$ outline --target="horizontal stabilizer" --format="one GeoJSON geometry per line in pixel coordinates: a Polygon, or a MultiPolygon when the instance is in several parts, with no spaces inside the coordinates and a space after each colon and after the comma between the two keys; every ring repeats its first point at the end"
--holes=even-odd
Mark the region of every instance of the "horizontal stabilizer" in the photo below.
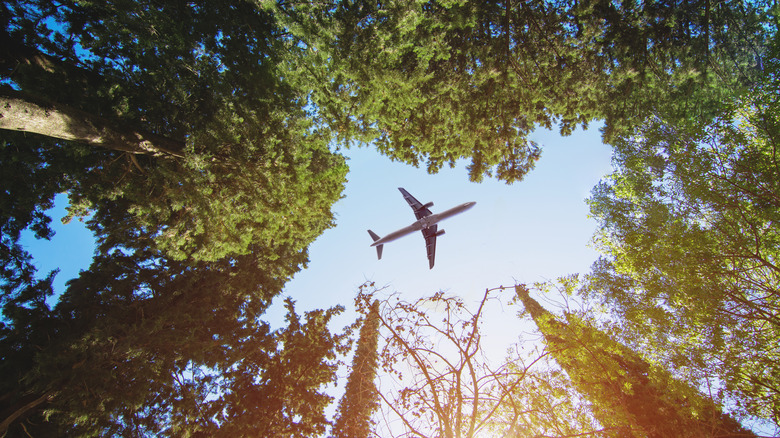
{"type": "MultiPolygon", "coordinates": [[[[376,247],[378,259],[381,260],[383,248],[383,245],[378,245],[376,247]]],[[[371,237],[374,241],[376,241],[380,239],[380,237],[370,230],[368,230],[368,232],[371,237]]]]}

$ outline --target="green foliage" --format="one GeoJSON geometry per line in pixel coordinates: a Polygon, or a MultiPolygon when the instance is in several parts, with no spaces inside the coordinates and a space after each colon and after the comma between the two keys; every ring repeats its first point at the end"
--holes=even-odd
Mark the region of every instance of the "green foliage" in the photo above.
{"type": "Polygon", "coordinates": [[[323,62],[309,72],[328,86],[314,89],[312,96],[321,117],[345,140],[369,141],[382,153],[405,164],[425,165],[431,173],[462,158],[470,159],[469,176],[474,182],[491,175],[508,182],[520,181],[539,157],[541,149],[527,138],[536,127],[557,128],[564,135],[599,118],[605,121],[604,137],[607,142],[653,113],[666,113],[684,119],[692,115],[712,116],[720,101],[755,80],[764,51],[766,38],[775,28],[765,18],[771,3],[734,1],[712,5],[706,0],[690,2],[615,2],[595,1],[484,2],[474,1],[429,2],[425,1],[354,2],[349,1],[313,6],[306,2],[282,2],[267,6],[286,18],[285,26],[323,62]]]}
{"type": "Polygon", "coordinates": [[[607,256],[595,266],[590,288],[592,296],[598,297],[626,321],[626,328],[644,344],[649,344],[654,352],[679,367],[693,370],[702,380],[717,379],[725,396],[745,413],[777,423],[780,395],[777,390],[780,299],[777,261],[780,236],[776,226],[780,209],[780,173],[776,160],[776,146],[780,138],[777,107],[777,77],[771,71],[766,83],[735,103],[732,111],[710,124],[672,124],[661,118],[652,119],[615,143],[616,173],[596,188],[590,201],[593,214],[601,223],[597,242],[607,256]]]}
{"type": "MultiPolygon", "coordinates": [[[[323,432],[327,422],[323,410],[331,400],[324,392],[325,385],[335,380],[336,354],[344,354],[344,335],[332,335],[326,325],[341,309],[308,312],[302,321],[288,300],[287,327],[274,332],[259,319],[286,278],[272,278],[264,267],[274,263],[252,255],[193,265],[160,258],[157,253],[117,251],[97,256],[91,268],[71,283],[53,311],[15,303],[4,307],[7,325],[3,335],[3,392],[21,398],[25,394],[53,394],[44,411],[26,415],[25,429],[54,435],[73,434],[84,436],[155,434],[178,436],[197,434],[236,436],[309,436],[323,432]]],[[[50,293],[50,281],[26,289],[22,295],[50,293]]],[[[20,425],[15,425],[11,433],[21,433],[20,425]]]]}
{"type": "Polygon", "coordinates": [[[711,401],[689,385],[674,378],[661,367],[651,365],[630,349],[615,341],[576,314],[567,313],[564,320],[553,315],[544,309],[530,296],[529,291],[523,284],[515,287],[518,298],[538,327],[551,354],[569,376],[576,389],[586,396],[592,404],[593,414],[604,427],[602,433],[608,436],[630,436],[643,437],[756,436],[741,427],[739,423],[726,415],[711,401]]]}
{"type": "MultiPolygon", "coordinates": [[[[214,260],[233,254],[247,254],[251,242],[293,247],[301,251],[331,223],[330,206],[340,195],[347,171],[343,158],[328,151],[329,135],[315,129],[304,108],[308,90],[294,89],[296,47],[277,30],[274,17],[245,2],[237,5],[180,2],[161,9],[147,2],[121,2],[97,4],[65,3],[55,10],[33,2],[13,2],[9,7],[10,20],[4,31],[12,44],[3,61],[18,67],[4,71],[5,78],[29,95],[37,95],[108,120],[119,129],[130,128],[162,136],[180,144],[184,158],[134,156],[106,151],[88,165],[91,171],[58,190],[69,190],[76,215],[87,209],[116,209],[116,203],[132,214],[125,225],[145,233],[144,246],[152,245],[175,259],[214,260]]],[[[39,139],[26,139],[20,148],[37,150],[39,139]]]]}
{"type": "Polygon", "coordinates": [[[333,399],[324,392],[324,385],[335,382],[337,365],[336,356],[346,354],[345,335],[332,335],[327,326],[344,308],[307,312],[303,321],[294,311],[294,302],[288,298],[285,303],[288,310],[287,327],[274,334],[273,344],[269,346],[266,341],[250,336],[242,344],[237,356],[241,358],[240,364],[224,373],[229,383],[223,387],[230,390],[215,406],[228,408],[218,417],[219,428],[208,435],[229,437],[238,436],[308,437],[323,435],[328,424],[323,412],[333,399]]]}
{"type": "Polygon", "coordinates": [[[288,328],[274,332],[259,319],[287,280],[307,263],[307,245],[332,224],[331,206],[341,195],[347,170],[344,158],[329,151],[329,132],[317,124],[306,108],[308,89],[301,89],[297,67],[302,51],[277,27],[275,17],[248,2],[155,2],[118,0],[105,2],[15,0],[1,4],[0,76],[4,84],[33,97],[80,111],[86,123],[99,118],[116,131],[151,133],[180,148],[169,154],[137,154],[3,131],[0,163],[4,185],[0,200],[3,322],[0,328],[0,409],[3,421],[13,419],[8,436],[30,434],[51,436],[162,435],[216,435],[220,429],[230,436],[309,436],[323,433],[326,427],[324,386],[335,379],[336,354],[344,354],[344,336],[331,334],[326,326],[339,309],[310,312],[301,319],[288,302],[288,328]],[[47,304],[53,276],[37,281],[32,260],[19,244],[20,231],[30,227],[41,239],[51,236],[45,211],[56,193],[68,192],[72,217],[91,214],[88,225],[99,241],[93,264],[70,283],[53,309],[47,304]]]}
{"type": "Polygon", "coordinates": [[[531,438],[543,436],[557,436],[561,437],[586,435],[599,436],[605,435],[601,427],[595,419],[588,403],[577,391],[565,373],[559,369],[552,358],[547,355],[534,362],[534,369],[529,369],[524,360],[517,357],[511,357],[512,361],[507,366],[507,371],[525,373],[524,378],[516,385],[506,386],[512,390],[499,408],[500,423],[503,427],[495,428],[495,436],[517,438],[531,438]]]}
{"type": "Polygon", "coordinates": [[[4,141],[0,146],[0,185],[3,189],[0,193],[0,286],[3,292],[0,298],[0,304],[4,304],[17,288],[32,280],[35,270],[30,257],[19,244],[21,232],[26,229],[32,231],[36,238],[50,238],[53,232],[49,226],[51,219],[45,214],[45,210],[52,207],[53,196],[68,187],[73,178],[77,178],[88,171],[94,157],[100,153],[94,154],[87,149],[78,147],[61,149],[42,140],[40,147],[26,149],[24,135],[3,132],[4,141]]]}

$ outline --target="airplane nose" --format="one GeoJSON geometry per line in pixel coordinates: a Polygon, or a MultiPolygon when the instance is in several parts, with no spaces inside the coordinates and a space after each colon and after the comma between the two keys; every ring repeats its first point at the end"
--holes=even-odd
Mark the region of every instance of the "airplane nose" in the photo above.
{"type": "Polygon", "coordinates": [[[467,202],[466,204],[467,208],[471,208],[472,207],[477,203],[472,201],[473,202],[467,202]]]}

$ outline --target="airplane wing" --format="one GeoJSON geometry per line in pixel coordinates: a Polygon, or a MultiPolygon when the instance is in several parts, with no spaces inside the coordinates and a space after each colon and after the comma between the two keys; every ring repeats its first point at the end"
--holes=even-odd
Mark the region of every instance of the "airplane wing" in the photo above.
{"type": "Polygon", "coordinates": [[[429,262],[429,269],[433,269],[435,258],[436,243],[437,235],[436,236],[438,225],[433,225],[425,229],[421,230],[425,239],[427,254],[429,262]]]}
{"type": "MultiPolygon", "coordinates": [[[[403,188],[398,188],[402,194],[407,203],[411,206],[413,210],[417,220],[432,214],[430,210],[416,199],[403,188]]],[[[434,244],[435,242],[435,236],[434,238],[434,244]]]]}

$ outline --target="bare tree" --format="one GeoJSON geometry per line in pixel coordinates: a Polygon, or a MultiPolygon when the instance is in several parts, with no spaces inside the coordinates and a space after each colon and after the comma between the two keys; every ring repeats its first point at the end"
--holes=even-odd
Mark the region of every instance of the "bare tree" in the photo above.
{"type": "MultiPolygon", "coordinates": [[[[573,392],[565,375],[551,362],[545,349],[515,344],[511,353],[496,366],[491,365],[488,352],[484,350],[482,328],[491,312],[486,308],[501,304],[503,287],[486,290],[473,309],[460,298],[446,296],[442,291],[409,303],[395,293],[380,299],[379,307],[380,335],[380,362],[386,374],[378,379],[382,418],[376,426],[376,435],[409,438],[413,437],[460,438],[481,437],[582,436],[591,434],[598,430],[586,404],[573,392]]],[[[377,299],[378,289],[363,286],[358,298],[370,302],[377,299]]],[[[496,322],[503,325],[517,321],[513,315],[496,322]]]]}

